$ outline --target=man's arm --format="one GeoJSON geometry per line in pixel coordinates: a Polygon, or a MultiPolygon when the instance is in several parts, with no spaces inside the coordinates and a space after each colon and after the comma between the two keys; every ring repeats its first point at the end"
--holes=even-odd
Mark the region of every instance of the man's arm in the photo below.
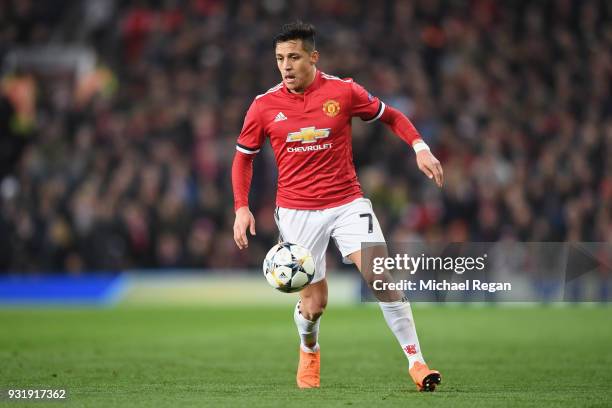
{"type": "Polygon", "coordinates": [[[429,147],[421,138],[418,132],[414,126],[406,116],[396,109],[387,105],[382,113],[379,120],[388,125],[395,134],[412,146],[415,151],[417,158],[417,164],[420,170],[427,175],[427,177],[434,180],[438,187],[442,187],[443,183],[443,171],[439,161],[430,151],[429,147]]]}
{"type": "Polygon", "coordinates": [[[382,101],[368,93],[364,88],[354,82],[351,82],[351,112],[353,116],[357,116],[367,122],[371,122],[379,120],[388,125],[393,132],[414,148],[417,158],[417,162],[419,169],[427,175],[430,179],[434,179],[437,185],[441,187],[443,183],[443,173],[442,168],[439,162],[431,153],[428,146],[421,138],[418,132],[408,118],[399,111],[389,106],[385,105],[382,101]]]}
{"type": "Polygon", "coordinates": [[[234,201],[234,207],[235,211],[242,207],[248,207],[248,196],[252,179],[254,155],[249,155],[236,151],[232,166],[232,182],[234,201]]]}
{"type": "Polygon", "coordinates": [[[255,219],[248,206],[248,196],[252,179],[254,154],[245,154],[237,151],[234,157],[232,168],[232,183],[234,199],[234,205],[236,216],[233,229],[235,242],[240,249],[248,248],[248,240],[246,234],[248,228],[251,234],[256,236],[255,225],[255,219]]]}
{"type": "Polygon", "coordinates": [[[253,236],[255,233],[255,220],[248,206],[248,198],[253,171],[253,160],[263,144],[265,137],[264,131],[261,125],[259,111],[256,98],[251,104],[246,114],[243,126],[236,145],[236,150],[232,166],[232,182],[234,198],[234,207],[236,215],[233,231],[236,244],[241,249],[248,248],[248,240],[246,234],[247,228],[253,236]]]}

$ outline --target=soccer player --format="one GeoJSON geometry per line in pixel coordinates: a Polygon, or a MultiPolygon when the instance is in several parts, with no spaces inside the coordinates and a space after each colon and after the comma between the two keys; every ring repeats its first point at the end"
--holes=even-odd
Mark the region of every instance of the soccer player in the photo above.
{"type": "MultiPolygon", "coordinates": [[[[277,205],[275,217],[282,241],[295,243],[310,249],[315,261],[315,276],[311,284],[300,292],[300,298],[294,310],[294,318],[301,340],[297,379],[298,388],[320,387],[320,348],[317,340],[322,315],[327,304],[328,290],[325,274],[325,253],[331,236],[345,259],[354,263],[368,282],[373,282],[369,258],[387,255],[385,240],[370,201],[363,196],[353,163],[351,141],[351,118],[358,117],[366,122],[381,121],[415,150],[418,168],[441,188],[443,180],[442,168],[410,121],[397,110],[387,105],[350,79],[342,79],[319,71],[316,67],[320,54],[315,47],[315,31],[313,25],[298,22],[284,25],[274,40],[275,55],[282,82],[255,98],[247,112],[242,130],[238,138],[232,169],[232,180],[235,204],[234,240],[240,249],[248,248],[247,230],[255,236],[255,220],[248,206],[248,197],[252,176],[252,161],[268,137],[272,147],[278,168],[277,205]],[[379,244],[367,247],[362,255],[363,242],[379,244]]],[[[429,369],[421,352],[410,305],[400,291],[374,291],[385,319],[408,359],[409,373],[420,391],[433,391],[441,379],[439,372],[429,369]]]]}

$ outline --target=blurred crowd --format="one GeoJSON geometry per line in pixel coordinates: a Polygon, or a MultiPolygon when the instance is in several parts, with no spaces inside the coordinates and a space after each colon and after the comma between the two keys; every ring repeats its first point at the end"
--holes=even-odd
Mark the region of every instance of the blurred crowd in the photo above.
{"type": "MultiPolygon", "coordinates": [[[[316,26],[321,71],[343,77],[352,77],[372,93],[408,115],[444,166],[445,184],[441,191],[416,168],[413,151],[381,124],[365,124],[355,118],[353,130],[355,161],[364,193],[372,200],[388,241],[428,240],[433,241],[612,241],[612,6],[608,1],[575,0],[522,1],[468,0],[367,1],[331,0],[305,2],[285,0],[239,1],[194,0],[122,1],[109,0],[49,1],[12,0],[0,2],[0,53],[3,63],[0,109],[0,271],[56,271],[111,270],[127,268],[256,268],[278,235],[274,221],[276,169],[269,145],[256,157],[250,203],[257,222],[257,236],[250,238],[249,251],[239,251],[232,240],[233,210],[230,169],[244,115],[253,98],[281,81],[273,58],[272,39],[282,24],[299,18],[316,26]],[[96,67],[78,74],[65,69],[15,63],[13,51],[50,47],[82,47],[95,51],[96,67]]],[[[329,268],[338,266],[339,256],[331,250],[329,268]]]]}

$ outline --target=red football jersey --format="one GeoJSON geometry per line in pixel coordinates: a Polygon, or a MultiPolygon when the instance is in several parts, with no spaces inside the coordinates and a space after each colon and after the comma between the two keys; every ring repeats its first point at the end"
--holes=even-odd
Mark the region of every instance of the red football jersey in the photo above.
{"type": "Polygon", "coordinates": [[[242,130],[237,143],[237,150],[248,155],[258,153],[267,136],[273,149],[278,168],[278,186],[276,203],[280,207],[298,209],[321,209],[335,207],[363,196],[353,163],[352,147],[351,118],[356,116],[368,122],[378,120],[385,110],[385,104],[350,79],[342,79],[317,71],[314,82],[301,94],[290,93],[282,83],[255,98],[247,112],[242,130]]]}

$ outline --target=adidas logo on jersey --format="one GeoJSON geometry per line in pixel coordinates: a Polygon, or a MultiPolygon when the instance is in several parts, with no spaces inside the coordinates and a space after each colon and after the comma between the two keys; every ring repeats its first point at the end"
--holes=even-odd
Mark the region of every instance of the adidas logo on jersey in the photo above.
{"type": "Polygon", "coordinates": [[[287,117],[281,112],[279,112],[276,116],[273,122],[277,122],[285,120],[287,120],[287,117]]]}

